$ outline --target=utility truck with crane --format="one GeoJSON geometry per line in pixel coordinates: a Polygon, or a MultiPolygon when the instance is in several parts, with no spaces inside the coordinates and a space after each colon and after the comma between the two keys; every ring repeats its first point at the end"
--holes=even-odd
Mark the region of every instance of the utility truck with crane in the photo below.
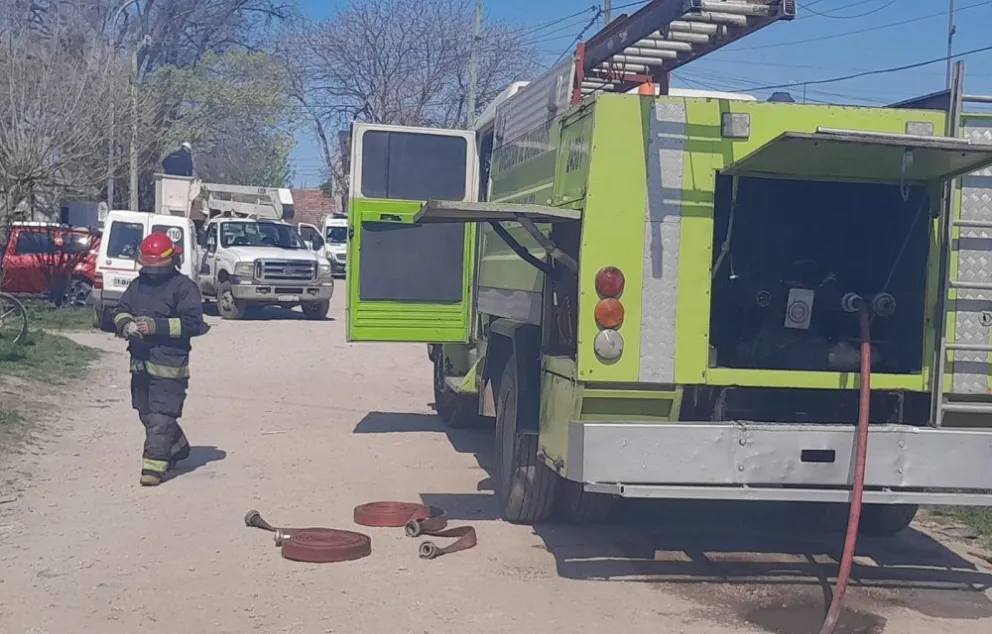
{"type": "Polygon", "coordinates": [[[992,417],[992,280],[990,276],[992,118],[964,113],[962,103],[989,98],[964,95],[960,66],[954,88],[942,97],[883,107],[843,107],[668,94],[668,74],[690,61],[773,23],[796,16],[792,0],[654,0],[632,15],[619,17],[541,78],[510,91],[472,131],[353,124],[346,333],[349,340],[428,343],[439,415],[452,427],[495,419],[495,491],[503,518],[515,523],[603,519],[617,497],[784,501],[849,519],[864,532],[889,536],[908,526],[920,504],[992,505],[992,417]]]}
{"type": "Polygon", "coordinates": [[[98,259],[97,267],[101,282],[94,301],[94,324],[107,324],[106,317],[138,271],[136,260],[138,242],[151,231],[165,231],[185,248],[179,268],[197,282],[203,295],[216,301],[219,314],[225,319],[240,319],[250,307],[276,305],[288,308],[300,306],[307,317],[319,320],[327,316],[334,286],[330,263],[311,249],[288,221],[295,215],[289,189],[240,186],[202,182],[192,177],[156,174],[155,211],[151,214],[129,211],[110,211],[105,230],[109,237],[98,259]]]}

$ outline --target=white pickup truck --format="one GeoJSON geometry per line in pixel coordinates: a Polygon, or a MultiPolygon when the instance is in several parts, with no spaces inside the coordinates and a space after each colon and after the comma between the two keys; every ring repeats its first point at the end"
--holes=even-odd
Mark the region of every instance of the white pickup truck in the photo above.
{"type": "Polygon", "coordinates": [[[204,296],[216,298],[219,315],[225,319],[240,319],[251,306],[275,305],[291,308],[300,305],[305,315],[312,319],[325,319],[328,313],[334,285],[330,263],[309,249],[293,226],[283,221],[225,217],[215,217],[206,223],[196,271],[197,280],[204,296]]]}

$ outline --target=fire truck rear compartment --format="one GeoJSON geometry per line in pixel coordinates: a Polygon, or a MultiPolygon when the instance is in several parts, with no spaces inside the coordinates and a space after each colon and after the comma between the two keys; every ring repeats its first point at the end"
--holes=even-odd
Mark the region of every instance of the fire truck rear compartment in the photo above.
{"type": "Polygon", "coordinates": [[[816,181],[739,177],[735,188],[732,177],[721,175],[717,180],[714,223],[710,337],[712,367],[771,370],[857,372],[859,365],[858,313],[845,311],[845,297],[883,298],[892,314],[872,318],[873,373],[918,374],[922,370],[926,305],[927,259],[930,246],[930,199],[926,188],[887,184],[816,181]],[[895,300],[894,307],[883,293],[895,300]]]}

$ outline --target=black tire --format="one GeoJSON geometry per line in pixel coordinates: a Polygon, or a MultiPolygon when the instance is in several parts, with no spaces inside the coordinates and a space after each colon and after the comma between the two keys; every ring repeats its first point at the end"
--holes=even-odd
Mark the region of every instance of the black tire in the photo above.
{"type": "Polygon", "coordinates": [[[86,306],[91,304],[91,296],[93,285],[91,281],[82,277],[74,277],[68,285],[64,294],[62,302],[64,306],[86,306]]]}
{"type": "Polygon", "coordinates": [[[14,296],[4,293],[0,293],[0,342],[7,343],[23,343],[26,339],[28,332],[28,313],[23,304],[14,296]]]}
{"type": "Polygon", "coordinates": [[[246,302],[234,298],[231,289],[230,283],[226,282],[218,283],[217,294],[217,309],[221,318],[227,320],[237,320],[242,319],[247,311],[246,302]]]}
{"type": "Polygon", "coordinates": [[[891,537],[908,528],[919,510],[919,505],[889,504],[872,504],[863,506],[859,527],[859,533],[867,536],[878,537],[891,537]]]}
{"type": "Polygon", "coordinates": [[[310,302],[304,302],[302,305],[302,310],[304,314],[308,319],[317,320],[322,320],[327,318],[330,308],[330,300],[322,300],[324,301],[310,302]]]}
{"type": "Polygon", "coordinates": [[[537,432],[521,433],[522,428],[536,430],[539,413],[538,395],[532,386],[536,385],[536,377],[517,377],[515,351],[509,357],[497,387],[497,411],[495,437],[495,490],[503,518],[509,522],[519,524],[531,524],[543,522],[549,518],[554,508],[556,487],[559,478],[538,456],[539,446],[537,432]]]}
{"type": "Polygon", "coordinates": [[[449,389],[445,383],[444,364],[443,352],[439,351],[433,357],[433,384],[435,410],[445,426],[453,429],[474,427],[482,424],[483,418],[478,415],[478,396],[469,394],[458,394],[449,389]]]}
{"type": "Polygon", "coordinates": [[[602,523],[609,519],[615,506],[616,500],[615,496],[599,493],[592,493],[584,491],[582,483],[560,478],[558,485],[555,513],[556,518],[563,522],[577,524],[585,524],[602,523]]]}

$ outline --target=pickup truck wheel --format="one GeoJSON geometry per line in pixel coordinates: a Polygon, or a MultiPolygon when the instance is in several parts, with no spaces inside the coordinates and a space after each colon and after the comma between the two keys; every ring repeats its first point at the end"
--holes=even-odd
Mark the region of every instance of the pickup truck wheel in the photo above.
{"type": "Polygon", "coordinates": [[[512,353],[505,366],[497,390],[495,448],[496,459],[495,488],[502,515],[508,522],[522,524],[533,524],[547,520],[553,510],[558,476],[544,464],[538,455],[538,440],[536,418],[539,414],[538,396],[527,377],[517,378],[515,353],[512,353]]]}
{"type": "Polygon", "coordinates": [[[305,316],[310,319],[317,320],[327,319],[330,307],[330,300],[322,300],[324,301],[310,302],[306,302],[302,303],[302,309],[305,316]]]}
{"type": "Polygon", "coordinates": [[[452,428],[466,428],[478,426],[483,422],[483,418],[478,414],[478,397],[471,394],[459,394],[451,390],[445,383],[444,364],[443,354],[439,351],[433,358],[434,374],[434,399],[435,409],[445,426],[452,428]]]}
{"type": "Polygon", "coordinates": [[[608,520],[615,506],[616,497],[606,494],[585,492],[583,483],[560,478],[558,485],[558,498],[556,502],[555,512],[556,518],[566,523],[581,524],[601,523],[608,520]]]}
{"type": "Polygon", "coordinates": [[[237,320],[243,318],[246,312],[246,304],[243,300],[239,300],[234,297],[229,283],[225,282],[218,285],[217,302],[217,306],[218,312],[222,319],[231,320],[237,320]]]}

